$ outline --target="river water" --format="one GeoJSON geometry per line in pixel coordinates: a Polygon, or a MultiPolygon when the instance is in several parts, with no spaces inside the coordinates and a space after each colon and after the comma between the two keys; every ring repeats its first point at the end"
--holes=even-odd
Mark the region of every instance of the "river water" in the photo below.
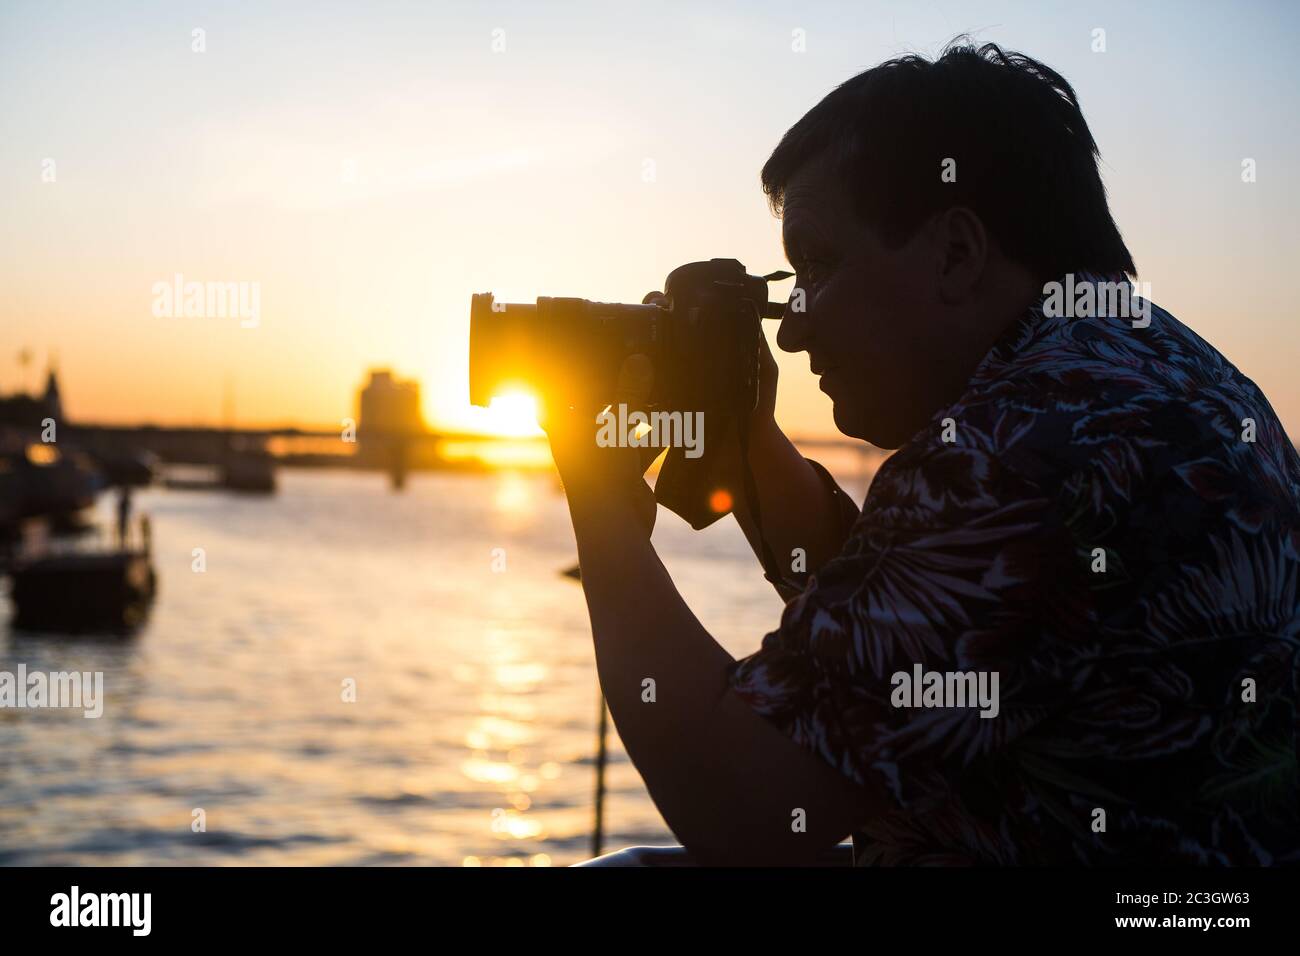
{"type": "MultiPolygon", "coordinates": [[[[391,493],[382,475],[344,471],[281,471],[279,494],[264,497],[159,489],[137,493],[134,505],[151,516],[160,593],[145,627],[131,640],[54,637],[0,630],[0,671],[103,671],[103,717],[87,720],[80,711],[0,708],[0,864],[565,865],[590,855],[598,691],[586,610],[578,583],[558,573],[576,560],[565,503],[548,474],[415,475],[402,495],[391,493]]],[[[781,608],[730,518],[700,533],[661,509],[654,541],[685,598],[720,643],[737,656],[754,651],[781,608]]],[[[611,727],[605,846],[674,842],[611,727]]],[[[114,503],[105,495],[98,516],[107,523],[114,503]]]]}

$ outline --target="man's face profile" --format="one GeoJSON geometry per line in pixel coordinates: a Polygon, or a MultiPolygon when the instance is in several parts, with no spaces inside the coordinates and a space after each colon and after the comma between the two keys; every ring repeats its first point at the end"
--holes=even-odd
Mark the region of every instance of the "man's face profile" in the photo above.
{"type": "Polygon", "coordinates": [[[818,157],[796,172],[787,186],[783,210],[783,239],[788,259],[796,271],[796,288],[803,290],[803,311],[787,305],[776,340],[784,351],[809,353],[810,368],[834,403],[835,424],[844,433],[884,447],[898,447],[936,410],[937,367],[942,361],[945,312],[940,303],[932,225],[924,225],[898,249],[885,246],[874,229],[857,215],[842,181],[830,163],[818,157]]]}

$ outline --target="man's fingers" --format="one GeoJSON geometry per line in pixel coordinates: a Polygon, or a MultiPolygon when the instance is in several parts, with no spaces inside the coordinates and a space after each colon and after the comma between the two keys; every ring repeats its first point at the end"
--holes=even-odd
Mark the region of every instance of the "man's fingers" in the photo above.
{"type": "Polygon", "coordinates": [[[760,368],[765,372],[770,370],[774,373],[778,368],[775,359],[771,351],[766,335],[760,336],[760,368]]]}
{"type": "Polygon", "coordinates": [[[614,405],[625,404],[629,411],[644,411],[650,396],[654,380],[654,371],[653,364],[648,356],[637,353],[627,357],[620,368],[616,387],[614,405]]]}
{"type": "MultiPolygon", "coordinates": [[[[628,414],[638,411],[648,414],[647,407],[652,391],[654,379],[654,370],[652,361],[646,355],[638,353],[630,356],[623,362],[617,381],[616,394],[611,410],[617,416],[619,404],[626,406],[628,414]]],[[[663,450],[652,445],[637,449],[642,471],[648,468],[663,450]]]]}

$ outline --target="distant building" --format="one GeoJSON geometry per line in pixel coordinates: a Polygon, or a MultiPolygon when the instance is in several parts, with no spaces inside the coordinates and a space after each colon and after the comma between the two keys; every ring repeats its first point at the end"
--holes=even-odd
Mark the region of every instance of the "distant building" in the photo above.
{"type": "Polygon", "coordinates": [[[420,386],[417,381],[398,381],[388,369],[371,370],[369,383],[359,392],[358,437],[363,443],[366,439],[410,436],[425,433],[425,428],[421,411],[420,386]]]}
{"type": "Polygon", "coordinates": [[[419,463],[417,458],[427,451],[415,438],[426,433],[420,406],[420,387],[417,381],[398,381],[389,369],[371,370],[369,383],[360,391],[357,434],[359,460],[371,467],[382,468],[390,473],[395,489],[404,485],[408,470],[419,463]]]}

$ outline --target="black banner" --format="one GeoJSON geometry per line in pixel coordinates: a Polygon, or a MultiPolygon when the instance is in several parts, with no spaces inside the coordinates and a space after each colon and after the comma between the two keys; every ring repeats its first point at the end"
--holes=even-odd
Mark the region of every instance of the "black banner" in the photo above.
{"type": "Polygon", "coordinates": [[[0,871],[0,907],[7,940],[78,935],[78,940],[229,942],[284,939],[302,943],[372,942],[395,933],[488,945],[589,934],[598,925],[605,940],[634,940],[688,924],[743,937],[781,930],[807,934],[810,942],[849,932],[861,942],[905,932],[924,942],[1007,940],[1072,942],[1080,937],[1178,941],[1197,936],[1231,945],[1263,932],[1267,937],[1294,931],[1296,873],[1283,870],[1063,870],[809,869],[805,870],[639,869],[612,873],[578,869],[218,869],[13,869],[0,871]]]}

